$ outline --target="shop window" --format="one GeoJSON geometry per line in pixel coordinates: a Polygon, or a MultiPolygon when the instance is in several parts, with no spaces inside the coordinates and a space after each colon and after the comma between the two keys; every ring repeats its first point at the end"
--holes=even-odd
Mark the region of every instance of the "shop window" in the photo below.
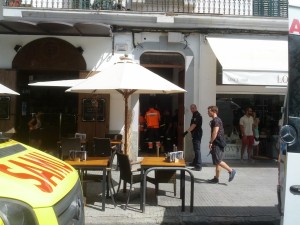
{"type": "Polygon", "coordinates": [[[236,143],[241,143],[237,140],[230,140],[231,136],[236,138],[235,132],[240,132],[239,125],[239,120],[244,114],[243,110],[249,105],[256,113],[260,120],[259,127],[259,133],[261,141],[260,155],[269,157],[273,158],[277,156],[277,151],[276,146],[278,139],[279,125],[279,121],[281,118],[281,107],[283,107],[284,101],[284,95],[261,95],[225,94],[217,94],[216,103],[219,109],[219,117],[222,119],[226,136],[229,143],[233,145],[239,145],[236,143]]]}

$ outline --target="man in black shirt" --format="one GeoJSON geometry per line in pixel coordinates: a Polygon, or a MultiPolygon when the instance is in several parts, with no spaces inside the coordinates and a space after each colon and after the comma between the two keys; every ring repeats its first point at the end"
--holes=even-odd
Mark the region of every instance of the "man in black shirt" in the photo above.
{"type": "Polygon", "coordinates": [[[229,182],[231,182],[234,178],[236,174],[236,170],[230,167],[223,161],[224,153],[224,147],[226,146],[220,146],[221,141],[220,140],[224,139],[224,130],[222,121],[218,116],[218,107],[216,106],[209,106],[208,109],[208,114],[212,119],[210,123],[211,131],[211,137],[209,143],[209,147],[212,158],[213,163],[216,167],[215,172],[216,173],[213,179],[208,180],[208,182],[213,183],[219,183],[219,178],[221,170],[221,168],[223,168],[228,171],[229,175],[229,182]]]}
{"type": "Polygon", "coordinates": [[[191,132],[192,137],[193,149],[195,154],[193,162],[190,165],[195,167],[193,169],[197,171],[201,171],[202,169],[201,151],[200,150],[202,135],[203,131],[202,130],[202,118],[201,114],[197,111],[197,107],[195,104],[191,104],[190,109],[193,115],[191,121],[190,126],[184,133],[184,137],[187,133],[191,132]]]}

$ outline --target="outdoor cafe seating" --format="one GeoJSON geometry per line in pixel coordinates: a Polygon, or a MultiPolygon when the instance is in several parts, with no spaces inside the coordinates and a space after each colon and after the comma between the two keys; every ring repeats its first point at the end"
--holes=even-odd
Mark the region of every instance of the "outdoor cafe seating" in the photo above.
{"type": "Polygon", "coordinates": [[[81,142],[81,146],[82,150],[86,150],[86,144],[87,146],[86,142],[86,138],[87,140],[86,135],[85,133],[75,133],[75,138],[80,138],[81,142]]]}
{"type": "MultiPolygon", "coordinates": [[[[123,192],[125,193],[128,191],[125,204],[124,209],[127,209],[129,204],[132,192],[132,186],[135,184],[140,184],[138,189],[141,198],[140,201],[140,209],[145,212],[146,197],[147,187],[146,183],[149,182],[156,185],[159,180],[149,173],[154,172],[168,172],[168,178],[172,177],[174,171],[175,174],[174,180],[176,178],[176,171],[180,170],[180,197],[182,204],[182,211],[186,210],[185,209],[185,172],[189,173],[191,180],[191,189],[190,193],[191,197],[191,213],[193,210],[193,195],[194,187],[193,189],[194,179],[191,171],[185,168],[185,160],[181,158],[181,159],[169,162],[165,157],[144,157],[140,163],[140,167],[133,167],[128,155],[118,152],[117,153],[117,157],[119,162],[120,170],[120,174],[118,186],[116,195],[118,195],[123,180],[124,187],[123,192]],[[129,188],[128,190],[127,184],[129,184],[129,188]]],[[[157,191],[155,189],[155,195],[158,195],[157,191]]]]}
{"type": "MultiPolygon", "coordinates": [[[[106,196],[108,197],[110,196],[114,205],[116,205],[114,198],[115,193],[116,194],[113,183],[112,174],[113,160],[115,156],[116,152],[117,151],[112,151],[110,156],[109,157],[108,166],[107,164],[106,173],[107,173],[106,178],[106,196]]],[[[100,183],[103,182],[103,174],[99,174],[99,173],[100,172],[93,169],[88,169],[84,171],[82,179],[83,185],[83,190],[85,194],[86,192],[88,183],[96,182],[100,183]]],[[[102,196],[104,199],[105,197],[105,192],[103,189],[102,196]]]]}
{"type": "MultiPolygon", "coordinates": [[[[117,150],[115,146],[112,146],[109,138],[104,138],[94,137],[93,140],[93,146],[92,151],[89,155],[89,156],[96,157],[110,157],[109,164],[107,168],[107,196],[109,195],[109,191],[108,182],[111,182],[111,186],[113,191],[113,193],[115,193],[114,186],[113,188],[111,173],[113,161],[117,150]]],[[[83,178],[85,182],[101,182],[103,178],[102,175],[97,174],[93,173],[89,173],[89,171],[93,171],[93,169],[88,169],[90,170],[85,171],[83,178]]]]}
{"type": "Polygon", "coordinates": [[[109,138],[111,140],[111,144],[116,146],[117,147],[117,151],[121,151],[122,149],[122,141],[123,135],[121,134],[111,133],[107,133],[106,135],[105,133],[105,138],[109,138]]]}
{"type": "MultiPolygon", "coordinates": [[[[129,159],[129,156],[120,152],[117,152],[117,158],[119,165],[120,174],[119,179],[118,186],[116,194],[118,194],[120,190],[120,187],[122,182],[122,180],[124,185],[123,192],[126,193],[127,189],[127,184],[129,184],[129,187],[126,202],[124,209],[125,211],[127,208],[130,200],[132,188],[132,185],[137,183],[141,184],[143,178],[141,173],[141,169],[137,167],[133,167],[134,163],[129,159]]],[[[145,178],[151,183],[153,183],[153,179],[150,177],[145,178]]],[[[142,189],[140,186],[140,195],[142,195],[142,189]]],[[[141,200],[142,201],[142,198],[140,198],[141,200]]],[[[142,202],[141,203],[142,206],[142,202]]]]}
{"type": "Polygon", "coordinates": [[[116,205],[114,199],[115,191],[113,186],[112,177],[112,169],[113,161],[116,151],[116,147],[112,146],[109,138],[103,138],[93,137],[93,147],[92,151],[88,153],[85,157],[81,157],[81,154],[76,154],[87,151],[81,151],[80,138],[63,138],[61,141],[61,146],[65,147],[65,143],[69,143],[68,147],[69,148],[64,148],[64,155],[63,159],[68,163],[78,170],[81,180],[83,188],[84,195],[87,196],[87,185],[90,183],[102,183],[102,199],[103,210],[105,210],[105,201],[106,197],[110,196],[114,205],[116,205]],[[76,140],[76,148],[73,144],[75,143],[71,141],[76,140]]]}

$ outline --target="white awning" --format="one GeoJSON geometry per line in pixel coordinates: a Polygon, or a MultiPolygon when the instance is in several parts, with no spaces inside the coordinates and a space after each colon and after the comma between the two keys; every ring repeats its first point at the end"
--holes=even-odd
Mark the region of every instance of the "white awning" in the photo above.
{"type": "Polygon", "coordinates": [[[214,37],[206,37],[212,49],[223,68],[223,75],[222,82],[223,84],[240,85],[253,85],[286,86],[288,81],[288,40],[279,40],[253,39],[214,37]]]}

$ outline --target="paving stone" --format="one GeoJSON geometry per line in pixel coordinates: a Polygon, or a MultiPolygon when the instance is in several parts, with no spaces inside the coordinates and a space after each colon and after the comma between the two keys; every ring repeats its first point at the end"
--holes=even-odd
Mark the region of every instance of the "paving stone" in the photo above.
{"type": "MultiPolygon", "coordinates": [[[[139,184],[134,185],[130,202],[127,211],[123,209],[126,199],[126,195],[121,193],[116,197],[117,205],[115,209],[110,198],[106,199],[106,210],[102,212],[101,205],[102,196],[100,183],[88,184],[87,204],[85,210],[86,225],[114,224],[115,225],[131,224],[148,225],[158,224],[201,225],[242,225],[279,225],[280,216],[277,207],[278,202],[276,189],[277,181],[277,163],[273,160],[257,160],[253,163],[242,162],[241,164],[239,160],[226,162],[238,171],[235,178],[232,182],[228,182],[228,173],[224,170],[221,171],[220,184],[213,184],[207,183],[207,179],[211,179],[214,175],[215,169],[213,165],[208,164],[203,168],[201,172],[193,171],[195,178],[194,201],[194,211],[190,214],[190,184],[188,176],[185,186],[186,193],[185,196],[186,207],[185,212],[181,212],[181,201],[179,198],[180,181],[176,182],[178,194],[174,197],[172,184],[160,184],[158,196],[155,195],[154,185],[147,184],[146,208],[144,213],[141,212],[139,203],[140,191],[139,184]]],[[[116,190],[119,177],[119,171],[113,171],[114,186],[116,190]]]]}

